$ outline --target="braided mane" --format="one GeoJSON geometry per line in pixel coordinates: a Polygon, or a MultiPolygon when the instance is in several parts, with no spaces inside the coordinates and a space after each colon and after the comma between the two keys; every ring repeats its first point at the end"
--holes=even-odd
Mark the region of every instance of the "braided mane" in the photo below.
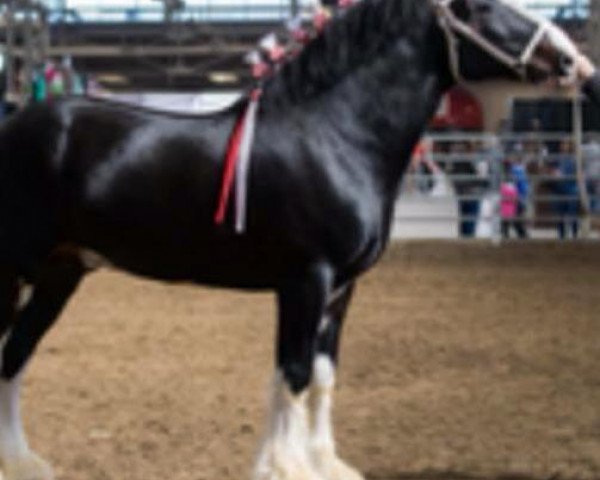
{"type": "Polygon", "coordinates": [[[357,69],[376,61],[394,42],[401,34],[409,34],[412,25],[424,23],[429,7],[427,0],[362,0],[349,9],[340,11],[326,27],[324,31],[308,44],[298,56],[283,66],[280,72],[267,82],[266,93],[284,94],[290,101],[297,102],[312,98],[338,84],[349,74],[357,69]]]}

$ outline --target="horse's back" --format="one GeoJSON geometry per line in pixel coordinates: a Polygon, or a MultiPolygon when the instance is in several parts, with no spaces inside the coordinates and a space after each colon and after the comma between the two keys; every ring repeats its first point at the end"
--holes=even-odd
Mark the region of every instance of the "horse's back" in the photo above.
{"type": "Polygon", "coordinates": [[[219,194],[227,144],[239,112],[233,111],[206,117],[164,114],[123,105],[82,99],[59,102],[53,105],[29,107],[7,123],[0,133],[0,184],[11,185],[0,194],[0,261],[16,259],[30,271],[56,248],[66,245],[79,251],[92,250],[119,268],[154,278],[188,280],[224,286],[261,287],[270,285],[316,258],[326,258],[346,269],[362,268],[363,259],[379,244],[379,204],[369,201],[373,188],[337,167],[338,159],[317,147],[294,152],[270,135],[268,125],[258,129],[253,158],[248,221],[250,228],[246,235],[234,235],[229,222],[220,229],[212,221],[219,194]]]}
{"type": "Polygon", "coordinates": [[[182,232],[195,230],[199,218],[210,219],[209,198],[215,196],[215,180],[218,176],[218,152],[228,140],[217,133],[229,131],[221,126],[228,121],[226,114],[207,117],[165,114],[132,107],[122,104],[81,99],[69,99],[49,105],[32,105],[17,113],[0,128],[0,262],[14,262],[24,271],[35,270],[35,266],[62,243],[82,244],[86,246],[117,250],[123,248],[140,252],[154,244],[173,245],[182,240],[182,232]]]}

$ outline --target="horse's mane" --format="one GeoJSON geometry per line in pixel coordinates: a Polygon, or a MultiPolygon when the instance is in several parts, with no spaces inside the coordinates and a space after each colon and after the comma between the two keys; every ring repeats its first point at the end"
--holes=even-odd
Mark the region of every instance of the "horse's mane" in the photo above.
{"type": "Polygon", "coordinates": [[[401,33],[410,31],[411,26],[423,21],[423,13],[427,6],[427,0],[362,0],[350,9],[338,13],[321,34],[309,43],[297,57],[286,64],[280,70],[267,84],[267,89],[287,96],[291,100],[297,101],[313,97],[342,81],[349,73],[377,59],[393,42],[401,33]]]}

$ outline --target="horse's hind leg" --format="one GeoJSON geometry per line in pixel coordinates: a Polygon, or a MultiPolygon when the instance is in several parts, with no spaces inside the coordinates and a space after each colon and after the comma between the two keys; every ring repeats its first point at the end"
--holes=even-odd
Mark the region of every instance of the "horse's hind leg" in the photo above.
{"type": "Polygon", "coordinates": [[[83,270],[78,260],[53,257],[47,261],[35,276],[33,293],[30,299],[21,309],[17,311],[17,301],[14,291],[15,284],[5,281],[1,284],[2,318],[0,322],[3,327],[0,377],[0,462],[5,480],[49,480],[53,478],[52,472],[48,464],[30,450],[21,422],[19,399],[20,384],[24,367],[44,334],[54,322],[66,302],[77,286],[83,274],[83,270]]]}
{"type": "Polygon", "coordinates": [[[318,330],[332,282],[332,272],[327,266],[317,265],[309,269],[305,274],[290,281],[278,290],[279,316],[279,325],[277,355],[277,372],[275,376],[271,409],[267,433],[259,457],[254,477],[255,480],[325,480],[318,472],[310,459],[309,440],[308,390],[312,373],[312,367],[315,356],[318,330]]]}
{"type": "Polygon", "coordinates": [[[319,333],[316,357],[314,363],[309,402],[311,423],[310,442],[310,451],[312,460],[320,474],[327,480],[362,480],[363,478],[357,471],[350,467],[338,457],[336,450],[332,418],[333,396],[335,384],[335,373],[338,356],[339,343],[344,320],[355,286],[351,284],[332,294],[326,311],[322,329],[319,333]]]}

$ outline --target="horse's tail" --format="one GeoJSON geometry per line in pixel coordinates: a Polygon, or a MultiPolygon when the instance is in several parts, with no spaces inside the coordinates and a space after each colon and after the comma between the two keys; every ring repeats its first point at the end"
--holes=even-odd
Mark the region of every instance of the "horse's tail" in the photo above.
{"type": "Polygon", "coordinates": [[[16,264],[20,270],[30,271],[35,263],[47,255],[56,232],[56,213],[54,209],[56,194],[51,175],[51,156],[57,142],[56,115],[49,106],[31,106],[19,112],[0,124],[0,263],[9,263],[16,264]]]}
{"type": "Polygon", "coordinates": [[[6,251],[6,247],[5,243],[10,229],[9,215],[10,209],[11,183],[8,145],[6,139],[6,130],[7,120],[3,119],[0,123],[0,256],[6,251]]]}

